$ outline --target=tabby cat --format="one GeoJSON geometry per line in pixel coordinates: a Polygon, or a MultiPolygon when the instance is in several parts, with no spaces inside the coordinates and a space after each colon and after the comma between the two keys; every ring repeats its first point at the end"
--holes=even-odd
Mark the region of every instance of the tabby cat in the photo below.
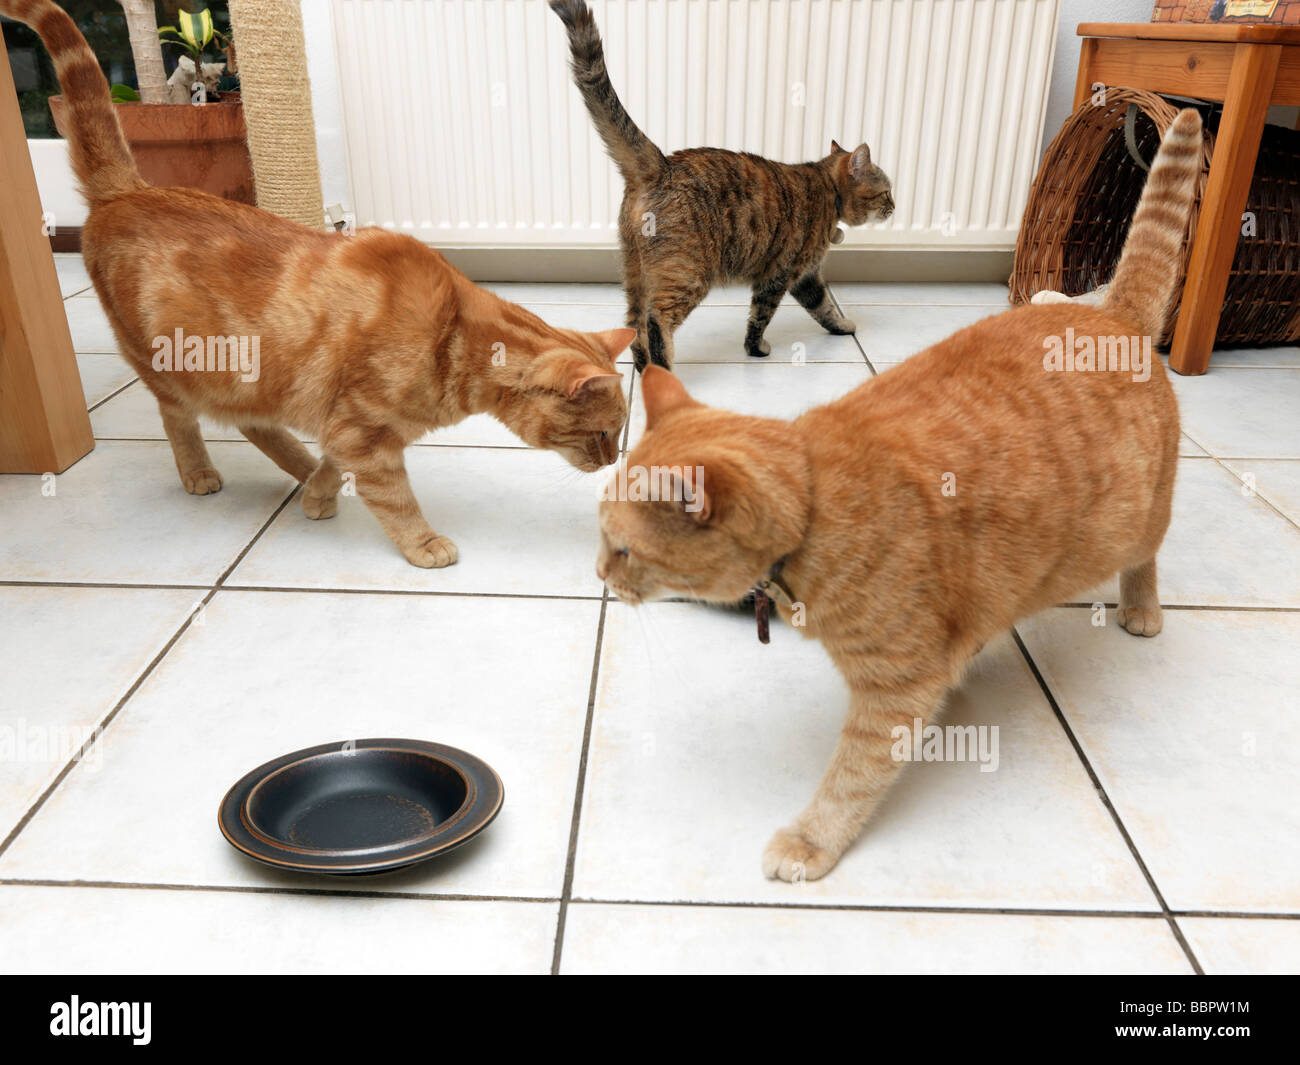
{"type": "Polygon", "coordinates": [[[647,430],[628,458],[629,471],[677,471],[676,502],[602,501],[598,575],[629,604],[674,595],[732,603],[763,582],[777,594],[781,616],[822,641],[852,690],[851,708],[833,759],[809,806],[768,844],[761,865],[768,877],[816,879],[830,870],[880,803],[901,764],[890,757],[894,729],[930,720],[979,647],[1017,620],[1120,574],[1119,624],[1133,635],[1154,636],[1162,627],[1154,561],[1169,522],[1180,424],[1174,394],[1157,357],[1140,373],[1084,360],[1079,338],[1150,340],[1163,330],[1200,165],[1202,120],[1190,109],[1181,112],[1165,135],[1137,209],[1114,279],[1100,308],[1064,302],[1017,308],[972,325],[838,399],[789,422],[715,410],[692,399],[674,375],[651,366],[642,377],[647,430]],[[1056,356],[1064,337],[1076,340],[1072,372],[1057,366],[1056,356]]]}
{"type": "Polygon", "coordinates": [[[331,517],[345,472],[354,475],[357,492],[410,563],[426,568],[455,563],[457,545],[434,531],[422,514],[404,467],[403,449],[426,432],[486,411],[531,445],[553,449],[581,470],[592,471],[614,461],[626,412],[624,387],[614,359],[635,337],[629,328],[587,333],[551,327],[538,317],[474,285],[439,254],[412,237],[369,228],[348,236],[316,230],[188,188],[152,188],[141,179],[123,135],[98,64],[72,19],[49,0],[0,0],[0,11],[34,26],[50,53],[67,100],[71,161],[90,209],[82,234],[84,260],[122,352],[157,399],[182,483],[191,494],[215,493],[223,486],[200,434],[199,414],[231,424],[303,486],[302,507],[310,519],[331,517]],[[318,461],[288,429],[316,436],[324,455],[318,461]]]}
{"type": "Polygon", "coordinates": [[[549,0],[568,30],[575,81],[596,127],[626,183],[619,219],[628,325],[638,330],[632,349],[638,371],[650,363],[670,369],[674,358],[673,333],[716,283],[734,280],[752,283],[752,300],[744,347],[748,356],[763,357],[772,350],[762,335],[787,291],[831,334],[854,333],[856,326],[836,309],[823,280],[820,267],[830,245],[839,239],[841,221],[854,226],[890,217],[894,209],[889,177],[872,161],[867,143],[850,153],[832,141],[830,154],[817,161],[790,166],[751,154],[708,148],[683,150],[666,157],[628,117],[607,75],[601,38],[584,0],[549,0]]]}

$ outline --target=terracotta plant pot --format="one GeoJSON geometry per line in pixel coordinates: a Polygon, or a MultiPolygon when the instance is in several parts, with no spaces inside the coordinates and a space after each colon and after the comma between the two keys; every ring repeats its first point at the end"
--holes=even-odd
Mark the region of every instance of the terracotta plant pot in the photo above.
{"type": "MultiPolygon", "coordinates": [[[[141,174],[151,185],[193,187],[236,202],[255,203],[254,177],[246,140],[246,130],[241,101],[227,92],[221,101],[202,105],[118,103],[114,107],[141,174]]],[[[66,110],[61,95],[50,96],[49,105],[58,132],[66,138],[66,110]]]]}

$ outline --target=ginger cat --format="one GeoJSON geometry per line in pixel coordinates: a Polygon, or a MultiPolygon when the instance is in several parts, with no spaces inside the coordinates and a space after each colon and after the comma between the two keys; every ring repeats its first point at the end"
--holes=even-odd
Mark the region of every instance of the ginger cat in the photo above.
{"type": "MultiPolygon", "coordinates": [[[[1087,369],[1080,353],[1070,373],[1056,368],[1062,337],[1157,338],[1163,330],[1200,165],[1201,122],[1196,110],[1183,110],[1167,132],[1139,203],[1115,277],[1101,307],[1059,303],[1014,309],[968,327],[840,398],[789,422],[715,410],[692,399],[675,376],[653,367],[642,374],[647,430],[628,458],[629,470],[676,470],[676,501],[600,503],[602,543],[596,572],[620,598],[632,604],[671,595],[733,603],[767,579],[802,606],[806,636],[820,639],[852,688],[852,706],[830,766],[807,809],[772,839],[761,860],[767,877],[818,879],[830,870],[880,803],[901,765],[891,757],[892,729],[931,719],[980,646],[1013,623],[1120,573],[1119,623],[1130,633],[1153,637],[1162,628],[1154,559],[1169,523],[1180,422],[1174,394],[1157,357],[1142,370],[1087,369]]],[[[780,605],[786,622],[799,615],[780,605]]]]}
{"type": "Polygon", "coordinates": [[[215,493],[223,486],[199,431],[200,414],[232,425],[303,486],[302,507],[313,520],[334,516],[344,473],[353,474],[358,493],[406,558],[419,567],[442,567],[457,561],[458,547],[429,527],[409,483],[402,451],[425,432],[490,412],[529,445],[556,450],[577,468],[590,472],[614,461],[626,412],[623,381],[614,360],[636,335],[625,327],[591,334],[558,328],[474,285],[438,253],[411,237],[373,228],[348,236],[313,230],[252,207],[185,188],[152,188],[139,177],[97,62],[71,18],[49,0],[0,0],[0,12],[30,24],[46,44],[68,101],[71,161],[90,209],[81,237],[85,263],[123,354],[157,399],[182,483],[191,494],[215,493]],[[324,455],[317,460],[288,429],[316,436],[324,455]]]}
{"type": "Polygon", "coordinates": [[[599,30],[584,0],[549,0],[570,36],[573,75],[595,126],[626,184],[618,221],[628,308],[626,323],[638,331],[632,350],[638,371],[650,363],[671,369],[674,356],[673,333],[716,283],[734,280],[752,283],[752,302],[744,345],[747,356],[764,357],[772,350],[762,335],[787,291],[831,334],[850,334],[857,327],[836,308],[822,279],[821,266],[830,245],[842,239],[839,222],[854,226],[889,218],[894,209],[890,178],[873,162],[866,143],[849,153],[832,141],[830,154],[819,160],[792,166],[750,154],[711,148],[687,149],[666,157],[631,120],[609,80],[599,30]]]}

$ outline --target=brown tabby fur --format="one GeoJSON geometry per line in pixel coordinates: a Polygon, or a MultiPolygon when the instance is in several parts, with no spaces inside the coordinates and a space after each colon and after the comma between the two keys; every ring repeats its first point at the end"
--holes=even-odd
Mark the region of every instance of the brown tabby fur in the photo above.
{"type": "Polygon", "coordinates": [[[403,449],[427,431],[458,422],[473,413],[490,412],[530,445],[556,450],[580,470],[594,470],[614,460],[627,407],[615,359],[635,335],[622,327],[593,335],[551,327],[534,315],[476,286],[415,238],[371,228],[349,237],[314,230],[195,190],[151,187],[140,178],[118,124],[100,68],[72,20],[49,0],[0,0],[0,11],[34,26],[50,51],[69,107],[71,159],[91,210],[81,238],[85,262],[124,355],[157,398],[184,489],[202,496],[223,486],[199,432],[199,414],[230,423],[303,486],[302,507],[310,518],[330,518],[345,472],[353,474],[358,493],[408,560],[423,568],[455,563],[457,546],[429,526],[412,491],[403,462],[403,449]],[[171,337],[178,326],[187,337],[260,337],[260,378],[242,381],[238,370],[154,370],[154,338],[171,337]],[[315,435],[324,454],[318,461],[287,429],[315,435]]]}
{"type": "Polygon", "coordinates": [[[569,31],[574,78],[596,127],[626,183],[619,221],[628,309],[627,324],[638,331],[632,348],[638,370],[649,363],[672,368],[674,332],[715,284],[732,280],[752,283],[752,302],[745,342],[746,354],[760,358],[771,352],[763,333],[788,290],[829,333],[854,333],[856,326],[838,312],[821,277],[821,265],[841,221],[854,226],[890,217],[894,208],[889,177],[872,162],[865,142],[850,154],[832,141],[830,154],[817,161],[790,166],[751,154],[708,148],[683,150],[666,157],[629,118],[608,78],[600,36],[590,11],[582,0],[549,0],[569,31]]]}
{"type": "Polygon", "coordinates": [[[1072,329],[1090,336],[1161,335],[1199,167],[1200,118],[1189,109],[1176,118],[1155,161],[1106,301],[1098,308],[1069,304],[1024,307],[982,320],[833,402],[789,422],[708,409],[691,398],[673,375],[652,367],[642,376],[648,428],[628,459],[630,468],[703,468],[703,483],[687,503],[607,501],[601,504],[602,547],[596,571],[619,597],[633,603],[671,594],[734,603],[784,559],[781,577],[805,613],[804,635],[820,639],[852,688],[852,707],[830,766],[810,805],[765,850],[762,866],[769,877],[816,879],[832,868],[880,802],[900,766],[891,756],[892,729],[931,719],[980,646],[1017,620],[1120,574],[1119,623],[1130,633],[1153,636],[1162,626],[1154,560],[1169,521],[1179,436],[1176,400],[1158,358],[1145,382],[1115,371],[1048,372],[1043,341],[1072,329]]]}

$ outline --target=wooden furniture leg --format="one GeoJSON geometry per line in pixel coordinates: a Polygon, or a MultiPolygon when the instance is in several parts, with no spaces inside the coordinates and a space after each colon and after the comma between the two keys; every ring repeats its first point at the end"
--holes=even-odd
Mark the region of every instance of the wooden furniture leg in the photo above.
{"type": "Polygon", "coordinates": [[[1072,110],[1076,111],[1088,100],[1092,93],[1092,71],[1093,61],[1098,49],[1098,43],[1096,38],[1084,38],[1081,42],[1079,62],[1077,70],[1076,85],[1072,110]]]}
{"type": "Polygon", "coordinates": [[[1243,216],[1278,66],[1282,56],[1283,46],[1239,43],[1235,47],[1222,118],[1190,256],[1180,311],[1170,353],[1170,368],[1183,375],[1198,375],[1207,372],[1235,250],[1241,234],[1243,216]]]}
{"type": "Polygon", "coordinates": [[[92,449],[94,441],[48,238],[43,231],[41,205],[6,50],[0,48],[0,201],[0,473],[60,473],[92,449]]]}

